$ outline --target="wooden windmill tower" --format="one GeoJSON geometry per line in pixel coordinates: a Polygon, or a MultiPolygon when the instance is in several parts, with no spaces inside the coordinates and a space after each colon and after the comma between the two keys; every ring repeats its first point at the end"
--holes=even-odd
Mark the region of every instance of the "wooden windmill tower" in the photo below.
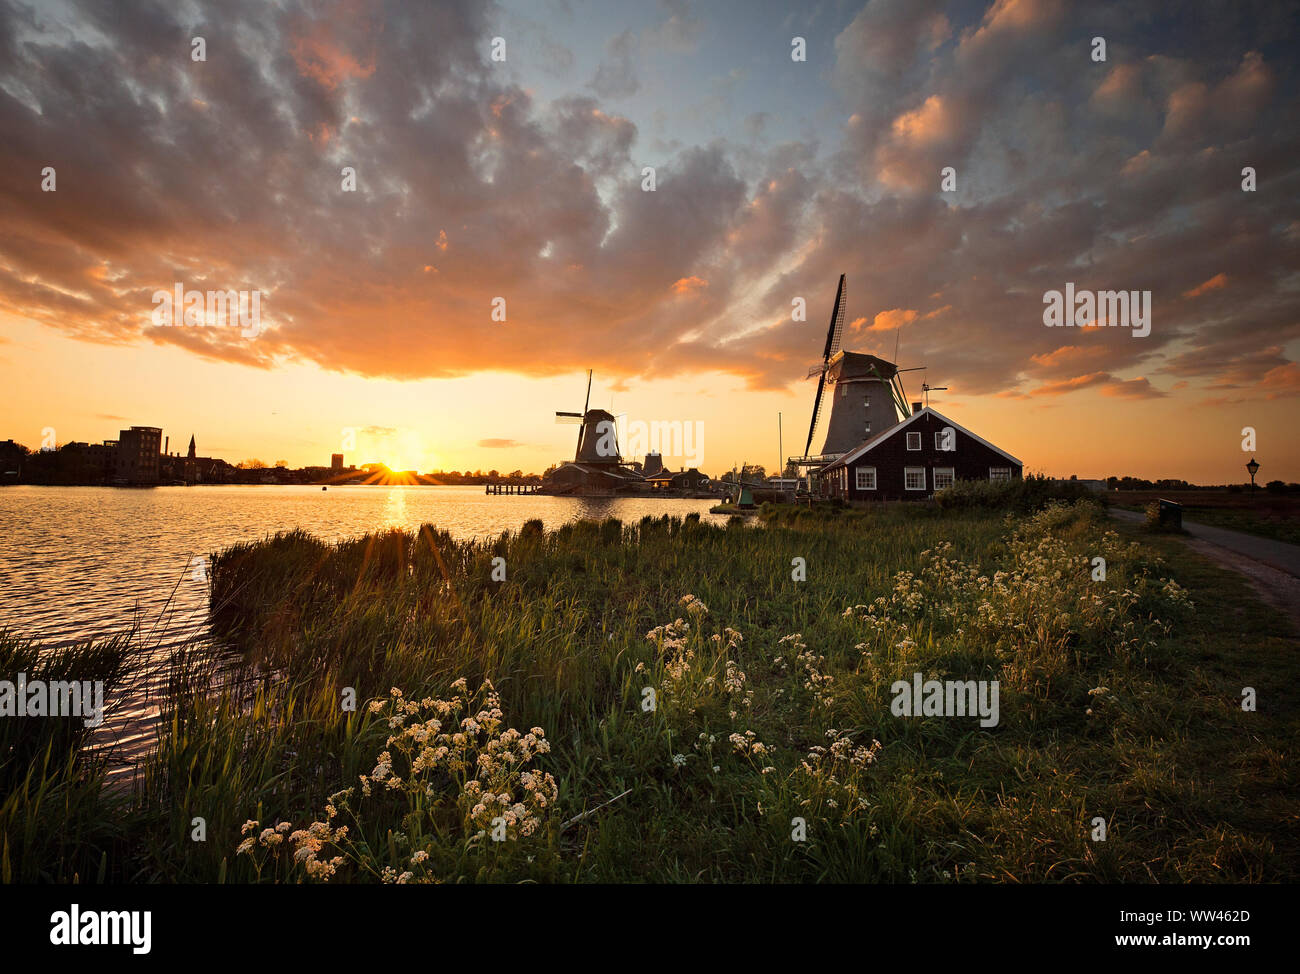
{"type": "Polygon", "coordinates": [[[617,444],[615,417],[605,410],[589,409],[592,373],[589,369],[589,379],[583,413],[556,411],[556,423],[580,425],[573,463],[618,466],[621,460],[617,444]]]}
{"type": "Polygon", "coordinates": [[[840,346],[846,314],[846,276],[841,274],[821,362],[808,369],[807,378],[818,377],[818,382],[804,455],[789,458],[789,462],[813,473],[872,437],[893,427],[910,412],[899,372],[895,364],[871,354],[842,350],[840,346]],[[825,414],[825,401],[828,395],[831,400],[825,435],[819,451],[811,453],[813,442],[825,414]]]}

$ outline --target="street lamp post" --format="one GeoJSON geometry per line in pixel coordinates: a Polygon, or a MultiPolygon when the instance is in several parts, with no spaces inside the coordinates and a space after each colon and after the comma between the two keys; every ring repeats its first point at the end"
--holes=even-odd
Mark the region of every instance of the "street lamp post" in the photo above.
{"type": "Polygon", "coordinates": [[[1255,478],[1256,474],[1260,466],[1256,460],[1253,458],[1246,466],[1251,478],[1252,489],[1256,489],[1255,478]]]}

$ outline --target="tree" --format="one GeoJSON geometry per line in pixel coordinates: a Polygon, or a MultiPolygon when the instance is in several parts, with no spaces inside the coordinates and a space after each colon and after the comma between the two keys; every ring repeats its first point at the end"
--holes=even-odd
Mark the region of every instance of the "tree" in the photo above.
{"type": "Polygon", "coordinates": [[[288,469],[288,464],[287,460],[280,459],[275,462],[275,468],[288,469]]]}
{"type": "Polygon", "coordinates": [[[235,466],[241,469],[265,469],[267,465],[259,459],[254,458],[242,461],[235,466]]]}

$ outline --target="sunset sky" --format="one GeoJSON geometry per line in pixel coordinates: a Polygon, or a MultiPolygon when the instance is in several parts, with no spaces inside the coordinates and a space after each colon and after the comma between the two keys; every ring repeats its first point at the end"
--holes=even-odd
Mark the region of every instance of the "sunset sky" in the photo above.
{"type": "MultiPolygon", "coordinates": [[[[554,410],[581,410],[588,367],[595,370],[591,404],[639,420],[702,422],[704,470],[778,461],[777,414],[783,413],[785,455],[803,452],[815,384],[802,378],[820,354],[839,274],[848,274],[847,347],[927,369],[935,408],[1044,473],[1243,482],[1242,426],[1257,429],[1261,480],[1300,480],[1300,133],[1294,8],[1274,2],[1068,4],[1051,0],[837,2],[480,0],[421,2],[0,2],[0,435],[36,447],[49,426],[60,441],[110,439],[126,424],[161,426],[181,452],[193,432],[201,455],[325,465],[348,427],[358,434],[348,462],[387,461],[395,467],[538,471],[573,454],[573,428],[555,425],[554,410]],[[1151,291],[1152,332],[1044,327],[1043,294],[1066,286],[1151,291]],[[261,291],[264,332],[153,325],[153,293],[184,287],[261,291]],[[807,61],[791,60],[793,37],[806,38],[807,61]],[[957,190],[941,192],[942,168],[955,168],[957,190]],[[1256,169],[1257,190],[1242,191],[1242,168],[1256,169]],[[342,168],[356,170],[356,192],[342,191],[342,168]],[[656,191],[642,190],[644,166],[656,167],[656,191]],[[807,321],[792,321],[792,300],[806,299],[807,321]],[[192,61],[192,38],[204,38],[207,61],[192,61]],[[1093,37],[1105,38],[1106,61],[1092,60],[1093,37]],[[56,170],[56,191],[41,191],[44,168],[56,170]],[[506,299],[506,321],[492,320],[493,298],[506,299]],[[491,60],[494,37],[504,38],[506,60],[491,60]]],[[[904,376],[915,399],[924,373],[904,376]]]]}

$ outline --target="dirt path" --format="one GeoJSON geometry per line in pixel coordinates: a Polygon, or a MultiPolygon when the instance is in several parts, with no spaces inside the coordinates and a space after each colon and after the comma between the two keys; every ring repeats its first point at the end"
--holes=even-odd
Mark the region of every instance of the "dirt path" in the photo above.
{"type": "MultiPolygon", "coordinates": [[[[1300,633],[1300,546],[1185,521],[1183,527],[1191,536],[1186,542],[1191,549],[1245,576],[1264,601],[1286,614],[1296,629],[1300,633]]],[[[1139,522],[1145,519],[1142,514],[1111,509],[1112,516],[1127,522],[1139,522]]]]}

